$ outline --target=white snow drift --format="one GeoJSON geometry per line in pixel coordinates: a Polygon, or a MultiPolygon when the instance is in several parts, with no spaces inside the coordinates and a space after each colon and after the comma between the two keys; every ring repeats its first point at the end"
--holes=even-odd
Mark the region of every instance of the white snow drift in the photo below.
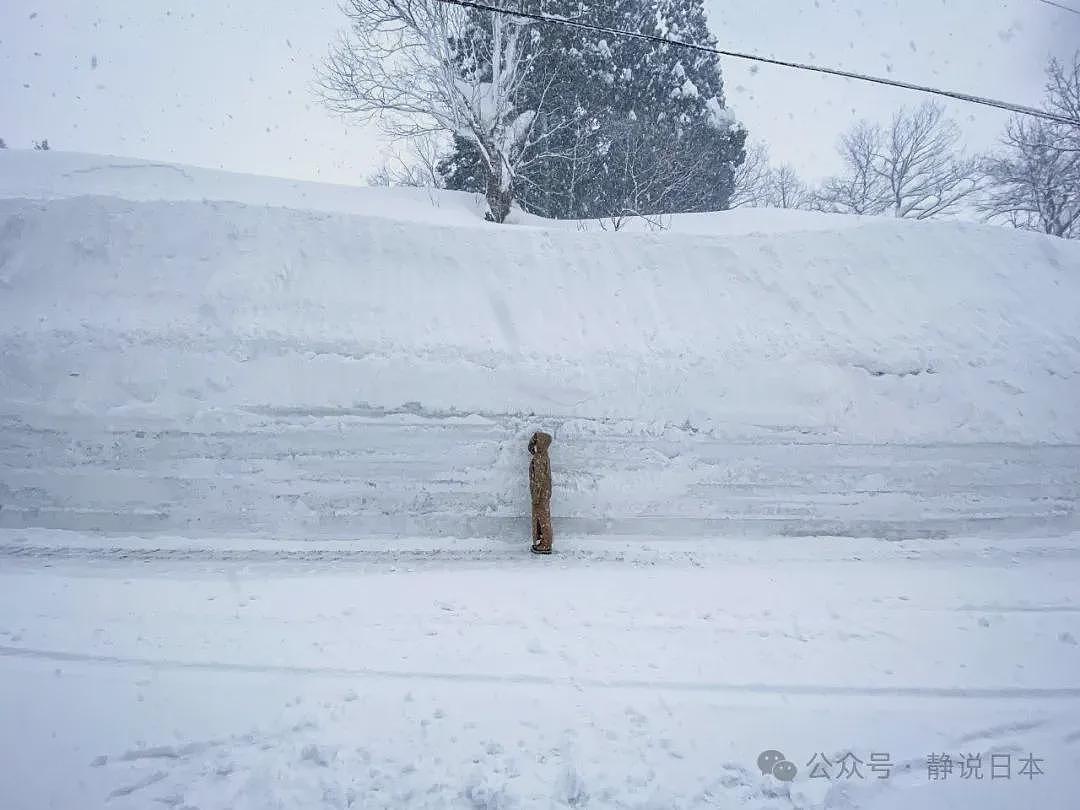
{"type": "Polygon", "coordinates": [[[745,211],[678,218],[661,233],[581,232],[568,224],[488,225],[467,195],[324,186],[85,156],[10,152],[0,155],[0,335],[4,341],[3,408],[82,412],[135,408],[177,417],[220,407],[308,408],[397,407],[412,401],[431,411],[537,413],[554,418],[605,417],[683,424],[731,438],[770,432],[872,442],[989,441],[1080,442],[1080,244],[973,224],[856,220],[804,213],[745,211]]]}

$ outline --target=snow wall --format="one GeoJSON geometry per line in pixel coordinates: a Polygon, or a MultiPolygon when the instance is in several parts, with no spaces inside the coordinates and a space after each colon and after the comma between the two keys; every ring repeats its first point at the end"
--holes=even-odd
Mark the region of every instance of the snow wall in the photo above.
{"type": "MultiPolygon", "coordinates": [[[[555,431],[557,443],[601,434],[670,442],[650,463],[661,470],[680,454],[679,438],[753,444],[1074,444],[1080,442],[1080,243],[966,223],[915,223],[763,210],[677,217],[656,233],[640,224],[615,234],[594,223],[549,223],[523,215],[506,227],[483,222],[476,200],[463,194],[325,186],[84,155],[2,152],[0,167],[0,414],[20,430],[42,430],[79,420],[181,430],[211,420],[288,419],[417,419],[455,425],[510,424],[523,435],[534,426],[555,431]]],[[[478,514],[506,508],[506,497],[490,493],[478,514]]],[[[34,487],[9,472],[7,491],[26,493],[34,487]]]]}

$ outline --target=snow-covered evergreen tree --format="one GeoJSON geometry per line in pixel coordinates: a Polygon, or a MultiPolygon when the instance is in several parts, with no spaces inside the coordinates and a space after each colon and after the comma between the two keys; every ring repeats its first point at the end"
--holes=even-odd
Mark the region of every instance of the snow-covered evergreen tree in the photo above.
{"type": "MultiPolygon", "coordinates": [[[[633,139],[612,138],[616,159],[610,162],[607,174],[608,207],[624,204],[645,209],[636,213],[664,213],[720,210],[726,207],[732,188],[733,169],[744,159],[745,132],[733,120],[725,107],[724,84],[717,56],[672,45],[631,39],[619,42],[619,51],[630,53],[622,57],[612,99],[612,125],[623,119],[620,129],[630,126],[635,132],[633,139]],[[639,191],[642,177],[654,178],[644,199],[639,191]],[[629,146],[630,154],[620,153],[629,146]]],[[[633,29],[636,16],[643,34],[713,46],[716,42],[707,27],[703,0],[637,0],[630,3],[624,27],[633,29]]]]}
{"type": "MultiPolygon", "coordinates": [[[[719,61],[712,55],[630,37],[605,36],[567,26],[545,26],[540,33],[544,40],[529,83],[522,88],[521,104],[546,111],[534,125],[543,146],[515,176],[515,197],[528,209],[549,217],[586,218],[725,209],[732,187],[733,168],[742,162],[745,133],[726,112],[719,61]]],[[[702,0],[558,0],[545,6],[546,13],[589,20],[605,27],[635,31],[700,43],[711,43],[702,0]]],[[[479,192],[480,156],[473,145],[460,137],[440,168],[448,187],[479,192]]]]}
{"type": "MultiPolygon", "coordinates": [[[[514,198],[529,210],[549,216],[558,216],[574,208],[575,197],[583,186],[582,173],[588,150],[586,145],[597,129],[593,112],[598,106],[592,38],[587,33],[571,27],[552,25],[539,29],[542,41],[530,75],[518,90],[518,103],[524,109],[541,109],[533,125],[533,140],[535,145],[526,165],[519,168],[514,179],[514,198]]],[[[468,138],[454,137],[452,149],[438,166],[448,188],[476,192],[483,189],[483,167],[480,152],[468,138]]],[[[613,21],[609,3],[592,0],[553,0],[544,5],[545,13],[572,18],[584,18],[602,23],[613,21]]],[[[478,18],[473,35],[484,36],[484,30],[478,18]]]]}

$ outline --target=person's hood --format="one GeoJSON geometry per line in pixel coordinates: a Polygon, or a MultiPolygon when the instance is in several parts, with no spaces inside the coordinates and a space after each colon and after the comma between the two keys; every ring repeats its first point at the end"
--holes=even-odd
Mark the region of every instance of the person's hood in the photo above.
{"type": "Polygon", "coordinates": [[[546,452],[552,443],[553,438],[550,434],[540,431],[536,431],[529,443],[531,452],[546,452]]]}

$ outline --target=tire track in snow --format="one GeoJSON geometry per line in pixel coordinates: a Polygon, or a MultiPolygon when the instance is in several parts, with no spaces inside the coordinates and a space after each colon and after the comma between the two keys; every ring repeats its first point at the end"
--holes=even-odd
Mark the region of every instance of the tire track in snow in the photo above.
{"type": "Polygon", "coordinates": [[[160,669],[334,677],[429,681],[477,684],[490,683],[585,688],[663,690],[672,691],[822,697],[834,696],[879,698],[886,697],[1008,700],[1013,699],[1053,700],[1080,699],[1080,687],[997,687],[963,688],[926,686],[890,687],[801,684],[762,684],[624,679],[562,678],[526,674],[454,673],[431,671],[404,671],[343,667],[308,667],[296,665],[258,664],[206,661],[202,662],[100,655],[0,645],[0,657],[160,669]]]}

